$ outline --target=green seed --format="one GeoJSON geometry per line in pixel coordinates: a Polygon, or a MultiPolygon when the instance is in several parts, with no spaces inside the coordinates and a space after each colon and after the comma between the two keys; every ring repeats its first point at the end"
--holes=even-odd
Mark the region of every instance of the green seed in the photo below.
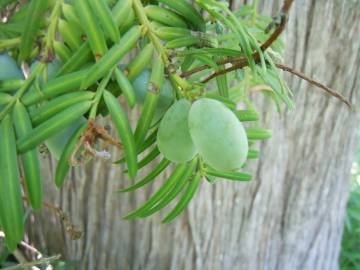
{"type": "Polygon", "coordinates": [[[157,142],[159,149],[164,156],[171,161],[181,163],[186,162],[194,158],[197,152],[189,132],[188,119],[190,109],[191,105],[190,102],[184,99],[181,99],[173,104],[167,112],[160,123],[159,129],[157,137],[157,142]]]}
{"type": "Polygon", "coordinates": [[[246,160],[248,151],[248,142],[244,128],[233,112],[220,102],[212,99],[203,98],[196,101],[192,106],[189,115],[189,126],[191,137],[199,153],[207,164],[220,171],[234,171],[240,169],[246,160]]]}

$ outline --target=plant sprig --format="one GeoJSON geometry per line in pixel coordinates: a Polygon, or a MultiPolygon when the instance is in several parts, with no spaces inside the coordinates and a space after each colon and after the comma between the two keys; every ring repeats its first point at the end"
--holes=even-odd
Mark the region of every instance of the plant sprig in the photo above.
{"type": "MultiPolygon", "coordinates": [[[[71,166],[80,165],[92,159],[112,159],[108,146],[121,149],[121,158],[113,164],[124,164],[123,172],[133,179],[137,179],[138,172],[152,163],[157,163],[146,176],[120,191],[125,192],[136,190],[155,180],[166,169],[171,170],[170,176],[151,197],[137,209],[130,212],[125,218],[142,218],[160,211],[177,198],[177,203],[163,219],[164,223],[170,222],[187,206],[205,178],[210,183],[215,183],[218,178],[234,181],[250,181],[251,175],[245,172],[247,164],[260,156],[254,141],[270,139],[272,132],[261,126],[260,115],[253,100],[259,93],[271,98],[280,110],[283,104],[293,108],[292,94],[279,71],[287,71],[321,88],[351,106],[342,95],[282,63],[284,48],[280,36],[285,28],[289,11],[294,0],[285,0],[277,21],[257,13],[257,0],[251,5],[243,5],[239,11],[232,11],[226,1],[196,0],[192,4],[187,0],[173,0],[145,1],[137,0],[95,1],[31,0],[28,5],[20,5],[0,25],[0,64],[8,68],[0,71],[0,130],[3,146],[0,150],[0,165],[17,185],[8,185],[7,179],[0,174],[0,190],[12,201],[19,202],[21,192],[19,170],[22,166],[25,171],[25,183],[31,206],[35,209],[42,204],[42,183],[37,149],[43,142],[59,161],[55,174],[55,184],[59,187],[64,184],[71,166]],[[95,122],[101,116],[111,116],[118,138],[113,138],[104,127],[95,122]],[[127,110],[141,107],[141,114],[130,121],[127,110]],[[141,49],[135,57],[131,57],[135,47],[141,49]],[[124,97],[124,103],[119,102],[118,97],[124,97]],[[19,70],[18,63],[23,64],[23,70],[19,70]],[[12,164],[3,156],[12,158],[12,164]],[[243,108],[238,110],[239,102],[243,108]],[[39,19],[44,14],[46,19],[39,19]]],[[[0,213],[9,247],[14,248],[22,236],[24,215],[20,202],[18,209],[8,209],[1,200],[0,213]],[[18,233],[12,238],[11,231],[14,227],[18,233]]]]}

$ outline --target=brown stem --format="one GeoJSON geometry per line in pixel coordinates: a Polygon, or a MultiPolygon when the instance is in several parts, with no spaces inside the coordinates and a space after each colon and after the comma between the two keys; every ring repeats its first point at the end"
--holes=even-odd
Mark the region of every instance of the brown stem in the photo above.
{"type": "Polygon", "coordinates": [[[276,65],[278,68],[297,76],[307,81],[311,84],[316,86],[322,89],[332,96],[339,99],[340,100],[344,103],[350,108],[352,108],[352,106],[350,102],[342,95],[336,91],[311,78],[307,76],[303,73],[292,68],[284,65],[282,64],[276,64],[276,65]]]}
{"type": "MultiPolygon", "coordinates": [[[[52,204],[47,202],[43,202],[43,206],[48,209],[56,213],[57,213],[62,210],[59,209],[61,208],[56,207],[58,206],[52,205],[52,204]]],[[[30,201],[28,197],[26,196],[24,196],[22,197],[25,202],[30,203],[30,201]]]]}
{"type": "MultiPolygon", "coordinates": [[[[280,35],[284,31],[288,18],[288,14],[292,5],[294,0],[284,0],[280,15],[280,22],[275,30],[272,34],[261,46],[262,52],[269,48],[272,44],[280,35]]],[[[282,64],[276,64],[277,67],[285,71],[293,74],[322,89],[331,95],[337,98],[347,105],[351,109],[351,103],[343,96],[339,93],[334,90],[311,78],[305,75],[305,74],[290,67],[288,67],[282,64]]],[[[223,65],[229,63],[234,64],[230,67],[222,70],[219,70],[210,75],[201,82],[206,83],[212,79],[218,76],[235,70],[244,68],[249,64],[247,58],[240,58],[236,57],[234,58],[227,58],[219,60],[216,64],[223,65]]],[[[183,77],[187,77],[204,70],[210,67],[206,65],[203,65],[192,70],[185,72],[180,75],[183,77]]],[[[259,53],[254,53],[253,58],[255,62],[259,62],[260,58],[259,53]]]]}
{"type": "Polygon", "coordinates": [[[181,77],[184,78],[192,76],[192,75],[202,71],[209,68],[209,66],[207,65],[203,65],[198,67],[197,67],[188,71],[185,71],[180,74],[181,77]]]}
{"type": "Polygon", "coordinates": [[[264,51],[271,46],[273,42],[277,39],[284,30],[287,22],[288,20],[288,14],[293,3],[293,0],[285,0],[281,9],[280,18],[280,22],[278,25],[278,26],[269,38],[262,44],[261,49],[264,51]]]}
{"type": "MultiPolygon", "coordinates": [[[[284,0],[283,6],[282,6],[280,14],[280,22],[275,30],[269,38],[262,44],[260,48],[264,51],[269,48],[272,44],[280,35],[284,31],[288,18],[288,14],[293,3],[293,0],[284,0]]],[[[223,65],[229,63],[240,63],[242,68],[248,65],[247,59],[242,57],[241,58],[237,57],[232,58],[228,58],[222,59],[216,62],[219,65],[223,65]]],[[[180,77],[188,77],[194,74],[209,68],[209,65],[204,65],[182,73],[180,77]]],[[[256,63],[261,59],[259,53],[254,53],[252,56],[256,63]]],[[[219,75],[213,76],[215,74],[211,74],[204,82],[206,82],[219,75]]],[[[218,75],[224,74],[220,70],[218,75]]],[[[240,68],[239,66],[233,70],[240,68]]]]}
{"type": "Polygon", "coordinates": [[[219,70],[213,73],[203,80],[202,79],[202,83],[206,83],[213,79],[214,78],[223,74],[228,73],[235,70],[241,69],[247,66],[248,66],[249,63],[247,59],[243,58],[232,66],[225,69],[219,70]]]}
{"type": "MultiPolygon", "coordinates": [[[[344,103],[350,108],[352,108],[351,103],[342,95],[336,91],[313,79],[309,77],[303,73],[285,65],[281,64],[277,63],[279,64],[275,64],[276,67],[297,76],[322,89],[332,96],[339,99],[340,100],[344,103]]],[[[219,75],[227,73],[245,67],[249,63],[245,62],[243,62],[234,65],[226,69],[217,71],[201,82],[205,83],[219,75]]]]}

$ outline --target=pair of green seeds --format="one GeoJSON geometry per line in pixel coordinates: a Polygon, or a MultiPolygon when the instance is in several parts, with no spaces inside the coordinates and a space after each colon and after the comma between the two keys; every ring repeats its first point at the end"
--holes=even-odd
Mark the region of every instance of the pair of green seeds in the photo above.
{"type": "MultiPolygon", "coordinates": [[[[187,122],[188,120],[189,102],[185,100],[176,101],[168,111],[164,117],[157,132],[157,145],[139,164],[153,160],[161,152],[165,156],[150,173],[141,180],[130,186],[119,191],[122,192],[133,191],[151,182],[170,165],[172,161],[179,162],[169,179],[141,206],[124,217],[129,218],[146,217],[164,208],[183,191],[184,192],[171,212],[164,217],[163,222],[166,223],[174,219],[186,206],[193,196],[199,185],[202,172],[208,177],[219,177],[239,181],[249,181],[252,176],[246,173],[229,171],[222,171],[223,167],[216,169],[209,167],[204,169],[199,168],[199,160],[194,157],[195,149],[190,149],[189,144],[190,138],[187,122]],[[182,159],[185,155],[187,159],[182,159]],[[169,127],[169,120],[171,124],[169,127]],[[186,161],[192,159],[192,161],[186,161]]],[[[225,145],[229,139],[231,141],[227,150],[233,148],[238,151],[241,159],[252,158],[258,158],[258,152],[254,150],[247,152],[247,137],[254,139],[263,139],[268,138],[270,134],[265,130],[253,130],[251,134],[240,134],[236,128],[235,130],[225,130],[225,145]],[[235,136],[241,136],[240,141],[236,140],[235,136]],[[236,142],[242,144],[239,146],[233,144],[236,142]],[[246,150],[241,149],[245,146],[246,150]]],[[[206,114],[210,114],[207,120],[211,120],[218,115],[220,109],[225,112],[225,118],[233,113],[221,103],[213,99],[201,99],[196,102],[205,102],[205,105],[215,105],[216,115],[208,108],[202,108],[206,111],[195,112],[196,118],[203,118],[206,114]]],[[[221,132],[221,137],[224,137],[224,130],[217,127],[218,119],[213,119],[217,123],[210,130],[205,128],[202,124],[209,125],[208,121],[203,121],[205,119],[198,119],[201,123],[194,123],[200,127],[194,133],[203,132],[198,136],[203,136],[210,137],[217,133],[221,132]]],[[[237,125],[241,125],[236,117],[240,118],[244,121],[251,121],[258,120],[258,114],[252,111],[248,111],[242,110],[232,115],[232,119],[222,119],[237,125]]],[[[224,145],[220,142],[221,146],[212,162],[217,163],[219,158],[227,154],[223,152],[224,145]]],[[[225,165],[229,162],[238,166],[243,161],[235,160],[225,160],[225,165]]],[[[230,159],[236,159],[238,155],[232,151],[230,159]]],[[[205,149],[209,149],[209,145],[203,146],[198,143],[198,147],[205,149]]],[[[206,142],[215,145],[219,142],[210,141],[206,142]]],[[[215,167],[224,165],[224,164],[213,164],[215,167]]],[[[202,154],[209,155],[209,153],[203,153],[202,154]]]]}
{"type": "Polygon", "coordinates": [[[239,119],[247,121],[257,119],[258,115],[251,111],[236,111],[235,113],[221,102],[215,99],[207,98],[200,98],[192,104],[188,101],[184,99],[177,101],[167,112],[160,123],[157,141],[158,147],[167,159],[179,163],[186,162],[192,159],[199,153],[207,164],[217,170],[227,172],[231,172],[239,170],[248,157],[248,140],[265,139],[272,135],[268,130],[253,128],[249,128],[245,130],[239,119]]]}

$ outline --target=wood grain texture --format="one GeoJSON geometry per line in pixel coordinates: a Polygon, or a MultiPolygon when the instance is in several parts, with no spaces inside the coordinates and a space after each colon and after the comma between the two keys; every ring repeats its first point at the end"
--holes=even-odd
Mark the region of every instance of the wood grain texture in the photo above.
{"type": "MultiPolygon", "coordinates": [[[[287,52],[286,63],[338,90],[351,101],[355,109],[351,112],[347,107],[307,83],[289,75],[287,79],[295,95],[296,109],[292,111],[263,113],[263,117],[274,135],[272,139],[260,145],[262,154],[259,162],[254,162],[249,169],[254,175],[254,179],[250,184],[221,181],[211,185],[203,180],[200,190],[188,209],[174,222],[169,225],[160,225],[158,215],[143,220],[123,221],[120,216],[140,205],[164,179],[158,179],[155,185],[135,194],[118,194],[114,190],[131,182],[120,173],[120,168],[104,162],[94,162],[73,171],[69,180],[60,191],[55,190],[52,175],[55,163],[44,158],[44,170],[47,175],[47,200],[59,205],[84,232],[84,238],[72,242],[54,215],[45,210],[31,218],[29,226],[29,238],[42,250],[48,254],[62,253],[66,259],[78,261],[77,269],[142,269],[151,270],[180,269],[214,270],[223,269],[270,270],[338,270],[338,257],[343,225],[344,212],[348,194],[350,171],[358,136],[360,95],[359,65],[360,61],[360,1],[340,0],[301,0],[294,3],[285,37],[287,41],[287,52]]],[[[273,15],[280,7],[280,1],[262,1],[262,11],[273,15]]],[[[268,109],[269,105],[259,100],[259,108],[268,109]]]]}

